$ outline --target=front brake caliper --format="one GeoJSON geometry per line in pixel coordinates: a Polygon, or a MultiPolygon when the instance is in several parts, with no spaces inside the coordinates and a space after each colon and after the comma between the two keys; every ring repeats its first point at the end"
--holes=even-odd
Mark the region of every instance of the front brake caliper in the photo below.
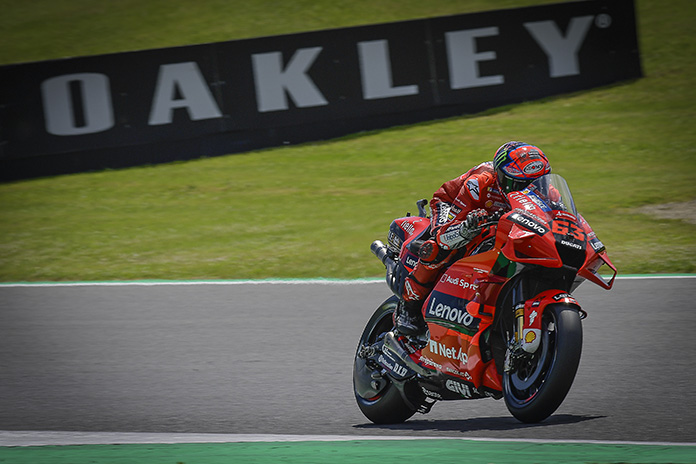
{"type": "Polygon", "coordinates": [[[362,345],[358,351],[357,356],[362,359],[367,359],[372,357],[377,353],[377,349],[374,345],[370,345],[364,344],[366,345],[362,345]]]}
{"type": "Polygon", "coordinates": [[[522,348],[520,342],[515,340],[516,339],[512,339],[508,342],[508,346],[506,352],[504,366],[504,370],[507,374],[516,371],[517,361],[522,358],[528,355],[522,348]]]}

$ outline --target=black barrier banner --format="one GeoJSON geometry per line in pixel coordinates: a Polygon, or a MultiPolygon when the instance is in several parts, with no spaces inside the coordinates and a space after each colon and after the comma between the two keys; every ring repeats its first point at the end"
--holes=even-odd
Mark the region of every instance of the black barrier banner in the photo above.
{"type": "Polygon", "coordinates": [[[2,180],[211,156],[277,145],[330,138],[354,132],[456,115],[474,113],[490,108],[608,84],[641,76],[633,0],[590,0],[549,5],[208,44],[2,66],[0,72],[0,176],[2,180]]]}

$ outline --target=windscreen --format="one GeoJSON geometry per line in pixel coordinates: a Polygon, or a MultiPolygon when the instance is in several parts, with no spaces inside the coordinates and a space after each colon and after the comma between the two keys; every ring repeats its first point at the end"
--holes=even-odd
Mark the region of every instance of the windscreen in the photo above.
{"type": "Polygon", "coordinates": [[[526,195],[545,212],[556,210],[565,211],[577,216],[577,211],[568,185],[564,178],[557,174],[548,174],[538,178],[529,185],[526,189],[520,192],[526,195]]]}

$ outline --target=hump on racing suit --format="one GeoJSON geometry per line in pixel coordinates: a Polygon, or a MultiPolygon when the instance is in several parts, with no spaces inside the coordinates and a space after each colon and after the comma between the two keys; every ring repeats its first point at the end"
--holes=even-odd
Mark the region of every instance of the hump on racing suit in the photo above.
{"type": "Polygon", "coordinates": [[[444,231],[465,221],[469,213],[478,209],[483,209],[490,213],[503,209],[509,208],[506,198],[498,188],[495,171],[492,162],[484,162],[458,177],[446,182],[434,193],[430,206],[432,212],[431,223],[431,233],[439,246],[448,249],[456,248],[456,244],[445,236],[444,231]]]}

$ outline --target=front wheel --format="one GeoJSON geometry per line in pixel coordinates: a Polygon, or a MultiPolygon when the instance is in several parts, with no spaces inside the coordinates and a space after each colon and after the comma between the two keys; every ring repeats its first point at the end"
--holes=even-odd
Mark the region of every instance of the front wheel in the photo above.
{"type": "Polygon", "coordinates": [[[378,424],[401,423],[411,417],[418,410],[406,402],[397,388],[388,377],[379,375],[381,367],[366,359],[358,354],[365,347],[373,346],[383,338],[385,334],[393,328],[393,314],[399,301],[395,296],[384,302],[375,312],[367,324],[360,339],[354,362],[353,377],[353,385],[355,396],[358,406],[364,415],[372,422],[378,424]]]}
{"type": "Polygon", "coordinates": [[[536,353],[513,357],[512,368],[503,374],[503,386],[505,402],[509,411],[519,420],[526,423],[540,422],[548,417],[560,406],[570,389],[580,361],[582,346],[582,326],[578,310],[567,305],[555,304],[546,307],[542,317],[542,341],[536,353]]]}

